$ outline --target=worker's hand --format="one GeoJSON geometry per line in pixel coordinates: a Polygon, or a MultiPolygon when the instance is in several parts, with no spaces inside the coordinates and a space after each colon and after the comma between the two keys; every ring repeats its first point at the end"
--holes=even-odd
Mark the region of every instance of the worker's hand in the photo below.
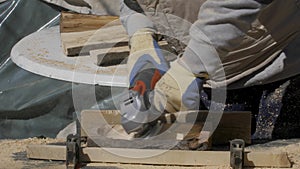
{"type": "Polygon", "coordinates": [[[180,62],[179,59],[171,63],[171,67],[157,83],[155,87],[154,94],[152,98],[152,105],[154,105],[157,110],[161,112],[165,111],[171,113],[179,111],[194,110],[199,110],[200,102],[200,91],[202,90],[202,86],[204,81],[204,79],[208,78],[206,73],[201,74],[197,79],[195,75],[186,69],[183,65],[184,63],[180,62]]]}
{"type": "Polygon", "coordinates": [[[159,70],[161,74],[163,74],[167,71],[169,67],[163,55],[163,53],[154,37],[155,33],[150,29],[145,28],[138,31],[131,37],[130,42],[130,54],[128,58],[127,64],[129,72],[129,78],[130,86],[134,85],[132,84],[134,80],[134,79],[138,73],[142,71],[142,69],[147,69],[154,68],[159,70]]]}

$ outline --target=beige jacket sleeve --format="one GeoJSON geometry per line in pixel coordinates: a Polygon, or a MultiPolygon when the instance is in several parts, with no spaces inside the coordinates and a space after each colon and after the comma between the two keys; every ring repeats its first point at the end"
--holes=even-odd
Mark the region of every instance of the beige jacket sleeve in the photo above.
{"type": "Polygon", "coordinates": [[[135,32],[144,28],[155,30],[155,27],[152,21],[144,14],[143,15],[143,11],[134,11],[134,10],[129,8],[123,0],[120,0],[120,19],[129,36],[131,37],[135,32]]]}
{"type": "Polygon", "coordinates": [[[265,5],[265,2],[254,0],[207,0],[200,9],[198,20],[191,26],[190,33],[191,39],[182,58],[183,62],[186,63],[193,73],[208,72],[211,78],[217,77],[216,73],[222,68],[222,60],[224,60],[227,53],[235,49],[242,41],[247,31],[251,28],[251,24],[256,18],[265,5]]]}

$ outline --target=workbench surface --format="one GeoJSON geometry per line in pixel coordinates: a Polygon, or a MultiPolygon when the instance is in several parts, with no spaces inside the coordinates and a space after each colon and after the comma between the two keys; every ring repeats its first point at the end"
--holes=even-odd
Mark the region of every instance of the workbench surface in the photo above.
{"type": "Polygon", "coordinates": [[[11,57],[14,63],[15,63],[20,67],[24,69],[33,73],[51,78],[72,82],[78,83],[89,84],[98,84],[103,86],[107,86],[126,87],[127,85],[126,81],[127,76],[127,72],[126,65],[122,64],[118,66],[100,67],[95,64],[89,56],[67,57],[63,52],[61,45],[60,35],[59,30],[59,26],[49,28],[45,29],[38,32],[33,33],[19,41],[13,48],[11,53],[11,57]]]}

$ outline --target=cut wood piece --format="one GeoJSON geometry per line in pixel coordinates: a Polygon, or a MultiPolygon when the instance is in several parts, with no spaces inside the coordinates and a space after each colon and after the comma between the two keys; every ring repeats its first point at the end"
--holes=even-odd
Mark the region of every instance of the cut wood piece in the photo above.
{"type": "Polygon", "coordinates": [[[158,139],[154,139],[150,140],[151,139],[139,140],[134,140],[114,139],[102,137],[89,137],[88,140],[88,147],[95,147],[116,148],[130,148],[141,149],[141,151],[145,149],[150,149],[171,150],[184,150],[197,149],[197,151],[201,151],[208,150],[210,147],[209,142],[205,142],[201,144],[197,143],[192,140],[191,141],[185,140],[181,140],[161,139],[163,140],[158,139]]]}
{"type": "Polygon", "coordinates": [[[92,113],[88,112],[81,114],[81,133],[88,137],[88,146],[94,146],[126,148],[140,148],[173,149],[197,149],[205,150],[211,147],[211,143],[210,136],[208,132],[202,132],[201,139],[197,137],[199,137],[200,132],[202,129],[203,124],[182,123],[157,125],[155,132],[157,133],[156,137],[151,137],[151,139],[135,139],[133,135],[128,135],[123,128],[120,123],[120,118],[119,114],[115,111],[107,111],[103,114],[99,111],[93,111],[92,113]],[[199,147],[194,143],[200,139],[199,147]]]}
{"type": "MultiPolygon", "coordinates": [[[[108,132],[101,130],[97,136],[88,136],[87,147],[101,147],[122,148],[126,148],[149,149],[168,149],[185,150],[194,149],[203,150],[207,150],[211,148],[211,141],[209,138],[209,132],[202,132],[202,136],[199,142],[199,134],[201,130],[203,125],[198,124],[192,125],[194,124],[178,124],[171,126],[165,125],[161,126],[164,128],[168,128],[170,130],[163,132],[164,129],[162,129],[160,134],[154,137],[151,137],[147,139],[143,138],[132,138],[134,137],[128,138],[124,137],[124,138],[120,137],[119,134],[113,131],[116,126],[113,126],[113,128],[108,129],[108,127],[104,127],[108,132]]],[[[121,125],[116,125],[119,126],[121,129],[121,125]]]]}
{"type": "Polygon", "coordinates": [[[126,63],[126,59],[129,55],[129,49],[128,45],[124,45],[126,46],[122,46],[110,48],[106,48],[95,50],[90,51],[90,56],[95,64],[101,66],[106,66],[117,65],[121,63],[126,63]]]}
{"type": "MultiPolygon", "coordinates": [[[[131,149],[109,148],[90,148],[82,148],[82,161],[88,163],[98,162],[107,163],[143,164],[160,165],[173,165],[200,166],[212,166],[229,165],[230,161],[230,153],[222,151],[196,151],[174,150],[168,150],[170,151],[151,149],[153,150],[145,149],[131,149]]],[[[288,158],[286,153],[282,152],[277,152],[265,151],[263,152],[246,152],[244,155],[244,161],[245,167],[267,167],[288,168],[292,166],[288,158]]],[[[66,146],[40,145],[29,145],[27,148],[27,157],[31,159],[56,160],[66,160],[66,146]]]]}
{"type": "Polygon", "coordinates": [[[96,30],[108,24],[112,26],[117,25],[121,24],[117,20],[120,18],[117,16],[101,16],[86,14],[82,14],[67,12],[61,12],[60,25],[60,31],[61,33],[78,32],[92,30],[96,30]]]}
{"type": "Polygon", "coordinates": [[[119,46],[127,46],[128,44],[128,37],[125,30],[122,25],[114,25],[116,26],[104,27],[103,28],[96,30],[92,30],[79,32],[61,33],[61,36],[62,46],[66,55],[69,56],[74,56],[78,55],[89,54],[89,51],[97,49],[110,48],[116,47],[119,46]]]}
{"type": "Polygon", "coordinates": [[[281,168],[285,167],[289,168],[292,166],[287,154],[288,153],[281,152],[266,151],[262,152],[245,152],[244,155],[244,165],[246,166],[265,167],[276,167],[281,168]]]}
{"type": "MultiPolygon", "coordinates": [[[[170,150],[165,152],[161,150],[150,150],[128,149],[119,149],[113,148],[109,149],[93,148],[84,148],[83,152],[91,162],[101,162],[124,163],[141,164],[164,165],[176,165],[199,166],[207,166],[228,165],[230,158],[230,152],[204,151],[192,151],[174,150],[170,150]],[[149,158],[133,158],[121,157],[126,156],[141,157],[146,156],[150,156],[149,158]],[[152,157],[150,154],[160,154],[152,157]]],[[[246,167],[253,167],[257,166],[262,167],[291,167],[291,164],[288,158],[286,153],[277,152],[252,152],[248,153],[245,153],[244,163],[246,167]]]]}
{"type": "Polygon", "coordinates": [[[224,112],[224,113],[217,128],[212,137],[213,140],[213,144],[229,144],[223,141],[227,140],[242,139],[244,140],[246,144],[251,144],[251,121],[252,117],[251,116],[251,112],[224,112]]]}
{"type": "MultiPolygon", "coordinates": [[[[130,49],[129,49],[128,45],[124,46],[118,46],[111,48],[104,48],[90,51],[90,56],[93,60],[96,65],[101,66],[108,66],[117,65],[121,63],[126,63],[128,57],[130,53],[130,49]]],[[[177,56],[176,55],[172,53],[172,49],[171,49],[166,41],[159,41],[158,44],[159,44],[161,48],[165,58],[167,61],[171,61],[175,59],[176,59],[177,56]]]]}
{"type": "Polygon", "coordinates": [[[28,145],[26,150],[27,156],[27,158],[32,159],[36,159],[53,160],[60,160],[65,161],[66,159],[66,146],[58,145],[28,145]]]}
{"type": "MultiPolygon", "coordinates": [[[[224,112],[222,117],[217,128],[213,133],[212,138],[212,145],[225,144],[229,144],[229,141],[235,139],[243,139],[247,144],[251,144],[251,112],[224,112]]],[[[130,139],[133,137],[127,135],[121,127],[119,127],[119,130],[113,130],[112,127],[122,123],[120,121],[121,116],[118,110],[100,110],[102,111],[94,110],[86,110],[81,113],[81,121],[82,129],[90,136],[96,136],[102,134],[102,136],[106,134],[116,135],[118,139],[130,139]]],[[[194,124],[196,120],[197,124],[205,122],[208,112],[206,111],[192,111],[190,112],[183,112],[171,114],[168,114],[160,119],[164,123],[174,123],[175,120],[178,123],[190,123],[194,124]]]]}

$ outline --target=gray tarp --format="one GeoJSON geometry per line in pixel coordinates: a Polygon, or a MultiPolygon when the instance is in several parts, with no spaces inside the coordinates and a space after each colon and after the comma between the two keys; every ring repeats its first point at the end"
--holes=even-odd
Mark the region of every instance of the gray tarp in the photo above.
{"type": "Polygon", "coordinates": [[[119,8],[120,0],[42,0],[44,1],[53,4],[57,5],[75,12],[88,14],[103,15],[119,15],[120,11],[119,8]]]}
{"type": "MultiPolygon", "coordinates": [[[[60,9],[56,6],[44,2],[39,0],[10,0],[0,3],[0,93],[0,138],[20,138],[37,136],[42,135],[49,137],[54,137],[60,129],[64,127],[74,119],[74,108],[72,98],[72,83],[57,80],[48,78],[33,74],[20,68],[13,63],[10,58],[10,51],[15,44],[24,37],[38,30],[59,24],[59,17],[60,9]]],[[[98,99],[100,108],[106,109],[110,109],[114,107],[110,99],[110,88],[97,86],[96,93],[98,99]]]]}

